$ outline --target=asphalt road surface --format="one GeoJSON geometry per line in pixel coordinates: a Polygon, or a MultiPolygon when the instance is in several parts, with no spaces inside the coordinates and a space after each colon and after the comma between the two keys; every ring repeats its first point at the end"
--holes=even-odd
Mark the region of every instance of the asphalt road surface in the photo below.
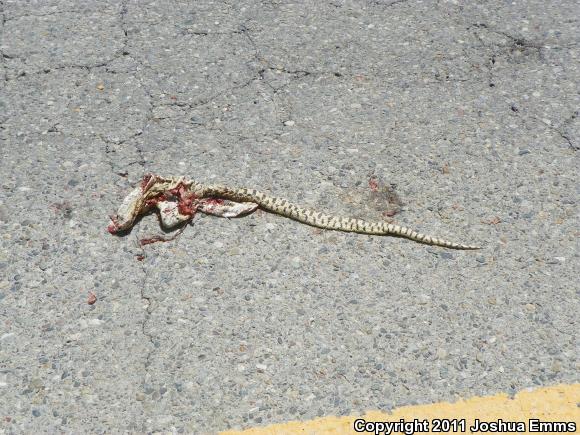
{"type": "Polygon", "coordinates": [[[574,1],[301,1],[1,1],[0,6],[0,433],[74,432],[209,432],[440,401],[578,381],[578,184],[580,137],[578,3],[574,1]],[[191,177],[201,181],[258,189],[322,211],[360,218],[389,221],[457,242],[485,246],[481,251],[451,251],[401,239],[321,231],[263,211],[232,220],[198,215],[176,240],[140,246],[139,240],[162,234],[155,215],[145,216],[128,235],[118,238],[107,233],[108,217],[146,173],[191,177]]]}

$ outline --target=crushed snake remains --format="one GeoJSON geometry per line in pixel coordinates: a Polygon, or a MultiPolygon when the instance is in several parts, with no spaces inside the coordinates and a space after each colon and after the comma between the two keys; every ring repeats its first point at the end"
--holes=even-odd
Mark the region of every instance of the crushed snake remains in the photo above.
{"type": "Polygon", "coordinates": [[[479,246],[460,244],[423,234],[405,227],[385,222],[370,222],[359,219],[338,217],[325,214],[293,204],[284,199],[270,196],[252,189],[227,187],[222,185],[212,185],[202,184],[184,177],[170,178],[147,174],[139,185],[125,197],[115,216],[111,216],[111,223],[107,229],[111,234],[123,233],[132,227],[138,217],[151,211],[157,209],[162,226],[168,230],[191,220],[197,212],[223,217],[237,217],[251,213],[259,208],[308,225],[324,229],[372,235],[401,237],[425,244],[460,250],[471,250],[480,249],[479,246]]]}

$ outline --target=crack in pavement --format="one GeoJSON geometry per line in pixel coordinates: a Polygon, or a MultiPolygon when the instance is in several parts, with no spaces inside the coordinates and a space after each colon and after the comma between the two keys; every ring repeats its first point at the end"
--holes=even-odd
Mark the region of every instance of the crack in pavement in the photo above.
{"type": "MultiPolygon", "coordinates": [[[[8,76],[8,67],[5,63],[6,59],[11,59],[15,58],[23,61],[27,60],[27,56],[19,55],[8,55],[0,50],[1,56],[5,65],[5,81],[12,80],[17,80],[26,76],[34,76],[47,74],[53,71],[57,71],[69,69],[80,69],[90,72],[94,69],[103,67],[107,67],[112,63],[121,58],[130,54],[127,49],[128,45],[128,30],[126,20],[128,0],[123,0],[119,8],[119,26],[124,35],[122,45],[119,49],[115,50],[114,54],[110,57],[98,62],[85,64],[79,63],[62,64],[53,66],[46,66],[39,70],[30,72],[22,71],[12,78],[8,76]]],[[[78,11],[72,10],[70,11],[57,11],[45,14],[27,14],[18,16],[17,18],[32,16],[37,17],[52,16],[67,13],[83,14],[85,11],[78,11]]],[[[2,16],[3,24],[9,20],[6,17],[3,2],[0,2],[2,9],[2,16]]]]}
{"type": "Polygon", "coordinates": [[[13,21],[18,19],[23,18],[31,17],[40,18],[58,15],[67,13],[76,14],[81,14],[86,13],[86,11],[73,9],[68,10],[58,10],[50,12],[42,13],[31,13],[33,12],[25,13],[20,15],[16,15],[8,17],[3,22],[13,21]]]}
{"type": "MultiPolygon", "coordinates": [[[[5,10],[5,4],[4,0],[0,0],[0,22],[1,20],[0,27],[1,31],[0,36],[0,41],[4,41],[4,32],[5,34],[4,26],[7,21],[5,10]]],[[[3,52],[2,48],[2,44],[0,44],[0,61],[4,67],[4,74],[3,81],[8,81],[8,73],[6,61],[7,55],[3,52]]]]}
{"type": "MultiPolygon", "coordinates": [[[[489,87],[495,87],[493,69],[498,56],[508,54],[514,53],[515,51],[524,52],[528,50],[533,50],[537,52],[539,60],[544,63],[546,60],[543,54],[543,50],[550,49],[564,49],[571,48],[574,44],[566,46],[550,46],[535,42],[530,41],[522,37],[515,36],[503,31],[493,29],[485,23],[476,23],[467,27],[467,30],[476,29],[483,29],[488,32],[502,36],[508,40],[511,44],[502,44],[492,41],[486,42],[478,32],[474,30],[473,34],[482,46],[493,50],[488,62],[489,82],[489,87]]],[[[562,122],[560,126],[556,127],[535,116],[530,116],[529,119],[539,122],[550,130],[558,134],[561,138],[565,140],[570,148],[575,151],[580,150],[580,145],[576,145],[571,137],[566,131],[567,126],[573,122],[578,116],[578,111],[574,111],[572,115],[562,122]]],[[[511,110],[515,113],[519,113],[519,109],[510,103],[511,110]]]]}
{"type": "Polygon", "coordinates": [[[575,121],[580,116],[580,111],[576,110],[567,118],[561,122],[559,126],[555,126],[548,122],[534,115],[524,115],[516,104],[513,103],[509,104],[513,116],[524,124],[529,121],[533,121],[542,125],[559,136],[566,141],[569,148],[574,151],[580,150],[580,145],[575,145],[573,138],[566,132],[567,127],[575,121]]]}
{"type": "MultiPolygon", "coordinates": [[[[112,158],[108,156],[115,151],[108,149],[108,145],[113,144],[119,146],[129,142],[133,142],[139,160],[135,162],[131,162],[129,165],[137,163],[144,169],[146,165],[146,161],[142,149],[134,139],[138,138],[144,134],[150,123],[153,118],[153,112],[154,108],[153,101],[153,97],[151,93],[145,85],[141,77],[135,72],[134,76],[140,84],[148,98],[148,108],[145,114],[141,128],[137,129],[135,133],[123,139],[116,141],[112,139],[108,138],[103,135],[99,135],[101,139],[106,143],[105,152],[106,158],[113,173],[122,177],[124,177],[125,172],[116,171],[112,158]]],[[[128,0],[124,0],[120,5],[119,14],[119,19],[124,36],[123,46],[120,52],[122,57],[130,54],[127,49],[129,42],[129,34],[126,19],[128,12],[128,0]]],[[[131,57],[136,63],[140,64],[140,61],[131,57]]],[[[117,74],[113,71],[107,71],[112,74],[117,74]]]]}
{"type": "Polygon", "coordinates": [[[381,6],[385,8],[387,8],[400,4],[408,2],[410,0],[395,0],[388,2],[384,3],[379,0],[373,0],[368,3],[374,6],[381,6]]]}
{"type": "MultiPolygon", "coordinates": [[[[148,283],[149,275],[147,266],[143,263],[141,265],[141,269],[143,276],[140,287],[140,297],[142,302],[146,304],[143,319],[141,326],[141,332],[147,343],[148,349],[144,356],[143,363],[143,373],[141,377],[141,382],[140,387],[142,391],[142,398],[141,403],[145,402],[145,393],[147,388],[148,380],[150,376],[150,372],[149,368],[151,364],[151,360],[155,352],[156,347],[155,344],[154,337],[149,331],[148,326],[154,309],[153,306],[154,301],[152,296],[147,294],[148,283]]],[[[145,254],[144,248],[139,244],[138,244],[141,254],[138,255],[138,261],[143,261],[145,254]]],[[[143,421],[141,430],[145,432],[145,421],[143,421]]],[[[145,409],[142,410],[146,413],[145,409]]]]}
{"type": "MultiPolygon", "coordinates": [[[[146,302],[145,315],[141,326],[143,336],[146,337],[152,348],[145,357],[144,366],[146,374],[148,372],[148,368],[151,362],[151,357],[154,352],[154,345],[153,336],[148,332],[147,325],[153,311],[153,298],[147,294],[148,269],[143,262],[141,265],[141,270],[143,274],[143,278],[141,284],[140,296],[142,301],[146,302]]],[[[145,251],[143,247],[140,247],[140,257],[145,257],[145,251]]]]}
{"type": "Polygon", "coordinates": [[[578,119],[580,115],[580,111],[578,110],[577,110],[573,112],[571,116],[564,120],[560,128],[562,131],[561,135],[568,143],[571,148],[575,151],[576,151],[580,150],[580,144],[576,145],[574,145],[574,144],[571,137],[566,132],[568,125],[573,123],[576,119],[578,119]]]}
{"type": "Polygon", "coordinates": [[[575,145],[571,137],[566,133],[566,129],[567,125],[572,123],[579,115],[579,111],[574,111],[572,115],[564,120],[559,126],[554,126],[535,116],[531,116],[530,118],[538,122],[539,122],[550,130],[558,134],[561,138],[565,140],[571,150],[576,151],[580,150],[580,145],[575,145]]]}
{"type": "Polygon", "coordinates": [[[500,55],[512,54],[517,52],[522,53],[533,51],[537,53],[538,58],[541,62],[546,63],[544,51],[552,49],[569,49],[577,45],[574,42],[566,45],[548,45],[538,42],[532,41],[520,36],[515,36],[500,30],[496,30],[484,23],[476,23],[467,26],[467,30],[480,29],[491,34],[499,35],[506,39],[509,43],[504,44],[494,41],[485,41],[481,34],[477,31],[473,31],[473,35],[483,47],[496,50],[492,55],[493,63],[495,63],[495,58],[500,55]]]}

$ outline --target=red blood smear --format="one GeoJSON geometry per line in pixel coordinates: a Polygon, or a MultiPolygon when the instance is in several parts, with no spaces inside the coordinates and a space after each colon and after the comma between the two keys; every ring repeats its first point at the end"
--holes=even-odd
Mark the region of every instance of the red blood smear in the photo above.
{"type": "Polygon", "coordinates": [[[192,216],[196,213],[196,208],[193,204],[194,195],[188,195],[188,197],[184,198],[180,198],[178,205],[179,214],[192,216]]]}
{"type": "Polygon", "coordinates": [[[222,205],[224,204],[224,200],[223,199],[215,198],[208,198],[203,200],[204,202],[205,203],[211,205],[222,205]]]}
{"type": "Polygon", "coordinates": [[[140,246],[144,246],[150,244],[158,242],[166,242],[171,241],[178,237],[183,231],[185,229],[185,225],[180,228],[175,235],[166,238],[161,236],[154,236],[150,238],[146,238],[139,240],[140,246]]]}
{"type": "Polygon", "coordinates": [[[158,236],[156,236],[154,237],[141,239],[139,243],[140,243],[140,246],[143,246],[151,244],[158,242],[163,242],[168,241],[162,237],[158,236]]]}
{"type": "Polygon", "coordinates": [[[146,205],[147,207],[151,207],[156,206],[156,205],[158,202],[167,200],[167,198],[165,194],[159,194],[159,195],[146,201],[146,205]]]}
{"type": "Polygon", "coordinates": [[[110,218],[112,222],[108,225],[107,230],[110,234],[116,234],[119,230],[117,221],[117,217],[113,215],[111,215],[110,218]]]}
{"type": "Polygon", "coordinates": [[[371,190],[372,191],[376,192],[379,190],[379,186],[378,181],[375,177],[371,177],[368,183],[371,190]]]}
{"type": "Polygon", "coordinates": [[[137,255],[136,258],[139,261],[143,261],[145,257],[144,255],[137,255]]]}
{"type": "Polygon", "coordinates": [[[178,198],[178,210],[180,214],[185,215],[193,216],[196,211],[196,207],[192,204],[196,197],[193,193],[188,192],[187,187],[180,183],[179,185],[169,191],[170,193],[178,198]]]}
{"type": "Polygon", "coordinates": [[[169,192],[173,195],[177,197],[180,197],[184,191],[185,189],[182,183],[180,183],[174,188],[169,190],[169,192]]]}

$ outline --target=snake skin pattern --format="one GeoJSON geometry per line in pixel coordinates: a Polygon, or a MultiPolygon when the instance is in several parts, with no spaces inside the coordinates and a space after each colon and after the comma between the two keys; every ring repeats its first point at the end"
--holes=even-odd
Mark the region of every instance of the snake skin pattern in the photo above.
{"type": "Polygon", "coordinates": [[[255,190],[243,188],[237,189],[224,186],[208,186],[213,195],[235,201],[252,202],[258,204],[261,209],[289,218],[308,225],[324,229],[358,233],[370,235],[395,236],[401,237],[426,244],[461,250],[470,250],[481,249],[477,246],[460,244],[423,234],[412,230],[406,227],[384,222],[369,222],[359,219],[332,216],[293,204],[285,199],[269,196],[255,190]]]}
{"type": "Polygon", "coordinates": [[[209,197],[211,201],[227,200],[237,202],[257,204],[259,208],[291,219],[318,228],[371,235],[394,236],[405,238],[421,243],[459,250],[471,250],[480,249],[479,246],[460,244],[423,234],[405,227],[385,222],[369,222],[359,219],[338,217],[321,213],[289,202],[285,199],[274,197],[252,189],[240,188],[235,188],[219,185],[206,185],[182,178],[164,178],[152,175],[147,175],[139,187],[128,195],[120,209],[118,215],[112,218],[113,224],[108,228],[112,234],[130,228],[137,216],[147,211],[159,201],[175,200],[176,208],[183,217],[181,221],[191,218],[198,209],[197,205],[209,197]]]}

